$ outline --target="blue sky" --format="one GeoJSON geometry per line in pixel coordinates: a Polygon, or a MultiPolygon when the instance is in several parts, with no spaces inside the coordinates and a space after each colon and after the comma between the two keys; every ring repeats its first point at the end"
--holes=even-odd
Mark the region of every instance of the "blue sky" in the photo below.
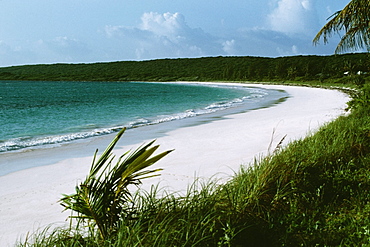
{"type": "Polygon", "coordinates": [[[337,0],[333,1],[317,0],[184,0],[36,0],[29,1],[18,0],[0,0],[0,66],[47,63],[84,63],[127,60],[143,60],[163,58],[218,56],[270,56],[268,57],[314,54],[333,54],[339,37],[333,37],[328,45],[321,43],[317,46],[312,46],[312,39],[324,24],[329,16],[346,5],[350,0],[337,0]]]}

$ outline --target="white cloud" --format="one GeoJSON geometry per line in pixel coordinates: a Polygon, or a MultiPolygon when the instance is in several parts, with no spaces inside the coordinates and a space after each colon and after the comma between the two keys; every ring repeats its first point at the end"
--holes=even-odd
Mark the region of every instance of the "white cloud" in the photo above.
{"type": "Polygon", "coordinates": [[[296,55],[300,54],[299,50],[297,46],[298,45],[293,45],[290,47],[277,47],[276,50],[278,52],[279,56],[287,56],[296,55]]]}
{"type": "Polygon", "coordinates": [[[226,41],[222,43],[223,47],[223,51],[227,53],[226,54],[230,55],[234,55],[238,53],[237,52],[236,43],[234,39],[230,40],[226,40],[226,41]]]}
{"type": "Polygon", "coordinates": [[[105,32],[108,38],[116,38],[123,44],[135,47],[134,52],[136,59],[146,59],[164,57],[191,57],[204,56],[217,50],[221,51],[221,44],[217,42],[215,38],[207,34],[198,28],[190,28],[185,21],[185,17],[179,13],[167,13],[161,14],[154,12],[151,12],[142,14],[141,22],[137,27],[115,26],[105,26],[105,32]]]}
{"type": "Polygon", "coordinates": [[[268,27],[272,30],[289,34],[307,34],[312,36],[312,34],[317,28],[318,23],[316,13],[314,9],[314,0],[278,0],[275,5],[275,7],[272,11],[268,16],[268,27]]]}
{"type": "Polygon", "coordinates": [[[297,46],[295,45],[293,45],[292,48],[292,53],[295,54],[299,54],[299,51],[297,46]]]}
{"type": "Polygon", "coordinates": [[[144,13],[140,20],[142,20],[141,29],[151,32],[159,36],[165,36],[176,42],[179,38],[180,40],[182,35],[183,36],[192,31],[185,22],[184,16],[178,13],[173,14],[169,13],[160,14],[153,12],[148,13],[144,13]]]}

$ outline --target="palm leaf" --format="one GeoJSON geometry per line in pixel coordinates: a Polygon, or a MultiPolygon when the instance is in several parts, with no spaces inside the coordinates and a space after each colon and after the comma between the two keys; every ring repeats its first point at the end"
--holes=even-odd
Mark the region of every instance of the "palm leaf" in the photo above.
{"type": "Polygon", "coordinates": [[[128,185],[136,185],[140,184],[142,179],[158,176],[157,172],[163,169],[143,170],[158,161],[173,150],[163,152],[157,155],[153,156],[154,152],[158,149],[158,145],[151,147],[155,141],[149,143],[140,147],[133,152],[126,152],[119,158],[115,165],[112,165],[115,157],[111,152],[126,129],[122,129],[116,136],[99,158],[98,160],[96,151],[95,153],[90,171],[84,182],[76,187],[76,193],[69,195],[63,195],[61,202],[62,206],[77,213],[77,216],[71,216],[83,222],[88,221],[89,226],[93,228],[97,226],[101,236],[104,240],[118,225],[119,221],[130,215],[128,208],[132,207],[131,193],[128,189],[128,185]]]}
{"type": "Polygon", "coordinates": [[[336,48],[336,53],[344,52],[349,49],[360,49],[364,48],[370,50],[370,0],[353,0],[343,8],[343,10],[337,12],[330,17],[329,16],[330,21],[320,30],[313,40],[314,44],[318,44],[319,40],[323,38],[324,43],[328,43],[329,38],[335,33],[340,33],[344,31],[345,34],[342,36],[340,41],[336,48]]]}

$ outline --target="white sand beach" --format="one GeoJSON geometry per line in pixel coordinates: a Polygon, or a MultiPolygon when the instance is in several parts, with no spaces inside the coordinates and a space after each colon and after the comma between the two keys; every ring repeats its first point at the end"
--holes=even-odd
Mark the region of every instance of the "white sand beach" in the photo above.
{"type": "MultiPolygon", "coordinates": [[[[127,136],[134,135],[139,135],[148,141],[157,138],[156,143],[160,145],[160,151],[171,149],[176,149],[154,166],[163,169],[160,177],[144,180],[144,188],[149,188],[151,184],[160,182],[160,186],[172,191],[185,191],[188,185],[196,178],[209,178],[214,177],[227,179],[240,169],[240,165],[248,165],[253,159],[269,152],[269,146],[274,148],[286,134],[285,144],[292,140],[301,138],[317,130],[319,126],[336,118],[345,112],[346,103],[349,99],[347,95],[339,91],[304,87],[254,84],[245,84],[246,86],[285,90],[291,96],[286,101],[268,108],[264,108],[227,116],[218,120],[196,125],[179,128],[163,133],[155,126],[139,128],[127,132],[127,136]]],[[[73,193],[75,185],[80,181],[84,179],[89,169],[95,149],[99,147],[100,152],[111,141],[114,135],[96,138],[76,144],[69,144],[60,149],[56,148],[50,149],[20,152],[4,156],[14,164],[25,162],[37,162],[46,159],[52,159],[54,164],[27,169],[0,177],[0,246],[12,246],[18,238],[24,239],[27,233],[52,224],[56,226],[65,224],[70,212],[62,212],[63,208],[57,203],[62,194],[73,193]]],[[[143,141],[125,144],[125,133],[114,153],[119,155],[131,148],[137,148],[143,141]]]]}

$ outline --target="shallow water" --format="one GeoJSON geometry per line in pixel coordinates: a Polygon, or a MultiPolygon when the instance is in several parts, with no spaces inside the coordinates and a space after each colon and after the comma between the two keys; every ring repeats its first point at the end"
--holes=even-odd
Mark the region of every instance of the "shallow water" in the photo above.
{"type": "Polygon", "coordinates": [[[117,131],[123,127],[133,128],[201,116],[228,110],[240,111],[246,107],[250,109],[255,108],[267,107],[287,96],[284,92],[273,90],[236,86],[175,83],[114,82],[47,82],[13,81],[0,81],[0,152],[8,152],[33,147],[41,147],[69,142],[79,139],[83,139],[111,133],[117,131]]]}

